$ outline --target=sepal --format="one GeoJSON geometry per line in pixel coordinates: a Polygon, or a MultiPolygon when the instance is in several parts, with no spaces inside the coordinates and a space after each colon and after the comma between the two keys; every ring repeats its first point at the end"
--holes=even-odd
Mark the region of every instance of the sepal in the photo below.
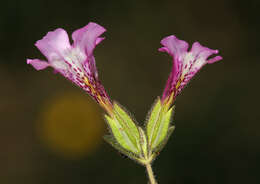
{"type": "Polygon", "coordinates": [[[157,149],[154,149],[154,154],[155,152],[157,156],[158,155],[164,147],[168,141],[170,137],[174,131],[175,129],[175,125],[174,127],[173,125],[169,127],[167,134],[163,141],[155,148],[157,149]]]}
{"type": "Polygon", "coordinates": [[[131,152],[128,151],[122,147],[112,135],[106,135],[102,137],[104,138],[104,140],[117,150],[121,153],[125,155],[131,159],[136,161],[139,162],[141,162],[138,160],[140,160],[136,155],[131,152]]]}
{"type": "Polygon", "coordinates": [[[152,162],[164,146],[174,129],[174,126],[170,126],[170,123],[174,108],[175,107],[170,107],[170,103],[164,103],[158,98],[149,115],[146,125],[145,129],[137,125],[130,116],[121,106],[116,103],[113,104],[113,109],[111,114],[104,116],[110,128],[111,134],[104,137],[104,139],[116,149],[123,154],[143,165],[147,165],[147,164],[152,162]]]}
{"type": "Polygon", "coordinates": [[[140,143],[142,151],[142,156],[145,158],[149,157],[148,156],[148,146],[147,137],[144,131],[141,127],[138,127],[138,128],[140,135],[140,143]]]}
{"type": "Polygon", "coordinates": [[[171,118],[174,110],[174,106],[170,108],[169,104],[165,103],[161,103],[163,102],[158,98],[155,103],[155,104],[149,114],[148,119],[146,125],[146,131],[148,139],[148,146],[150,150],[150,152],[157,152],[157,150],[160,150],[162,145],[166,145],[163,143],[166,143],[167,137],[172,130],[173,129],[170,125],[171,118]]]}
{"type": "Polygon", "coordinates": [[[121,147],[132,153],[137,155],[141,154],[140,140],[140,136],[137,125],[136,125],[132,119],[125,110],[116,103],[114,103],[113,108],[113,114],[109,116],[105,114],[105,118],[115,139],[121,147]]]}

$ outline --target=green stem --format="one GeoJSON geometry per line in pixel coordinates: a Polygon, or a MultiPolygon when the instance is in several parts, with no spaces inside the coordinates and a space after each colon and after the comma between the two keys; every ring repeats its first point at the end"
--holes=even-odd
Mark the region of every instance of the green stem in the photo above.
{"type": "Polygon", "coordinates": [[[150,184],[158,184],[155,179],[152,169],[151,165],[152,164],[148,163],[144,166],[146,166],[146,168],[150,182],[150,184]]]}

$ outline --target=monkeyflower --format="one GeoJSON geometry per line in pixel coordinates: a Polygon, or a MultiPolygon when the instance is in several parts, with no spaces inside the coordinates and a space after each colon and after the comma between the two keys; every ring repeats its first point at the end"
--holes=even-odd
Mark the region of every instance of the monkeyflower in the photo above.
{"type": "Polygon", "coordinates": [[[188,50],[189,45],[186,41],[180,40],[173,35],[165,38],[160,43],[164,46],[158,51],[166,52],[173,57],[173,64],[171,72],[166,84],[166,86],[163,92],[162,98],[157,100],[155,104],[152,108],[149,114],[148,119],[146,123],[146,129],[149,152],[150,153],[149,157],[153,157],[153,154],[158,154],[161,149],[163,148],[171,134],[175,128],[175,126],[171,124],[171,117],[173,113],[174,109],[174,105],[172,105],[176,97],[190,80],[205,64],[209,63],[213,63],[222,59],[222,56],[216,56],[209,59],[210,56],[214,54],[218,54],[218,50],[213,50],[206,47],[202,46],[197,42],[194,43],[189,51],[188,50]]]}
{"type": "Polygon", "coordinates": [[[180,40],[173,35],[171,35],[160,41],[163,46],[159,51],[166,52],[173,57],[173,64],[172,69],[162,96],[162,102],[168,99],[173,100],[180,93],[183,88],[190,80],[204,65],[208,63],[210,64],[218,61],[223,58],[220,56],[216,56],[212,58],[208,59],[212,54],[218,54],[218,50],[213,50],[203,46],[198,42],[194,42],[189,52],[188,49],[189,45],[186,41],[180,40]]]}
{"type": "Polygon", "coordinates": [[[90,23],[82,28],[77,30],[72,34],[73,44],[71,45],[69,41],[68,35],[65,30],[59,28],[49,33],[42,39],[36,42],[36,46],[48,60],[46,61],[35,59],[27,59],[27,63],[32,65],[37,70],[42,70],[48,67],[52,67],[55,72],[59,73],[71,81],[84,90],[90,95],[106,110],[105,118],[111,133],[103,138],[116,149],[122,153],[146,167],[149,179],[151,184],[157,184],[151,166],[153,161],[166,144],[167,141],[176,126],[171,124],[172,115],[174,111],[174,105],[172,105],[176,97],[195,74],[207,63],[213,63],[222,59],[221,55],[209,58],[212,54],[218,54],[218,50],[213,50],[206,47],[202,46],[197,42],[193,43],[191,48],[188,52],[188,43],[173,36],[168,36],[161,41],[162,47],[158,51],[168,52],[173,58],[173,66],[161,99],[158,98],[149,112],[144,126],[140,126],[128,113],[121,105],[111,101],[99,80],[93,53],[94,49],[104,38],[99,36],[106,31],[103,27],[95,23],[90,23]]]}
{"type": "Polygon", "coordinates": [[[103,27],[95,23],[91,22],[82,28],[77,30],[72,33],[73,44],[71,46],[67,32],[63,29],[59,28],[53,31],[47,33],[47,35],[43,37],[43,39],[37,41],[35,45],[42,53],[47,59],[47,61],[43,61],[38,59],[27,59],[27,63],[32,65],[36,70],[42,70],[48,67],[52,67],[55,72],[59,73],[71,81],[84,90],[90,95],[104,108],[108,111],[111,111],[111,103],[109,98],[104,88],[100,82],[98,78],[98,73],[96,68],[95,59],[93,55],[94,48],[105,38],[99,36],[106,31],[103,27]]]}

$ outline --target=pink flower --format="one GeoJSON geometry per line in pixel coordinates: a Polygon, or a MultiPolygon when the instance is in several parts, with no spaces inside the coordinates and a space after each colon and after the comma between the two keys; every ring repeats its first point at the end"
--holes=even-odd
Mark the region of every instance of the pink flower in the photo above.
{"type": "Polygon", "coordinates": [[[189,46],[187,42],[180,40],[173,35],[165,38],[160,42],[164,46],[158,51],[166,52],[173,57],[173,65],[172,70],[163,93],[162,100],[163,101],[172,97],[173,99],[180,93],[183,88],[189,81],[205,64],[209,63],[213,63],[222,59],[222,56],[216,56],[210,59],[207,58],[214,54],[218,54],[218,50],[213,50],[206,47],[202,46],[197,42],[193,43],[192,48],[188,51],[189,46]]]}
{"type": "Polygon", "coordinates": [[[31,64],[36,70],[40,70],[44,69],[49,66],[62,75],[66,78],[70,80],[89,94],[102,106],[106,109],[111,106],[111,102],[104,88],[100,82],[98,78],[98,73],[96,68],[95,59],[93,55],[94,48],[105,38],[101,37],[98,37],[106,31],[103,27],[95,23],[90,23],[84,27],[73,32],[72,37],[74,42],[71,46],[67,32],[63,29],[59,28],[51,32],[48,32],[46,36],[42,39],[36,42],[35,46],[38,48],[47,59],[47,61],[43,61],[38,59],[27,59],[27,64],[31,64]]]}

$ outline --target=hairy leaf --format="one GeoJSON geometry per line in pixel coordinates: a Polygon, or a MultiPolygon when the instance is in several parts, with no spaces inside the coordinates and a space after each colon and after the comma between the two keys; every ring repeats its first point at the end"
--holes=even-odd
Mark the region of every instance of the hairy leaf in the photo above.
{"type": "Polygon", "coordinates": [[[121,126],[127,135],[134,146],[137,150],[136,154],[137,153],[140,153],[141,150],[140,145],[140,135],[138,129],[136,125],[132,119],[124,109],[120,107],[117,103],[114,103],[114,108],[115,118],[114,118],[121,126]]]}
{"type": "Polygon", "coordinates": [[[161,99],[158,99],[152,109],[149,116],[148,121],[146,125],[146,129],[148,138],[148,143],[149,147],[152,151],[157,149],[156,148],[160,145],[161,145],[167,137],[167,134],[169,130],[169,127],[173,110],[174,107],[173,107],[169,109],[169,106],[166,104],[162,104],[160,100],[161,99]]]}
{"type": "Polygon", "coordinates": [[[106,119],[108,124],[109,124],[111,131],[119,145],[121,146],[128,151],[135,153],[139,153],[139,151],[135,145],[133,144],[125,130],[119,122],[119,121],[110,117],[106,115],[105,114],[105,119],[106,119]]]}

